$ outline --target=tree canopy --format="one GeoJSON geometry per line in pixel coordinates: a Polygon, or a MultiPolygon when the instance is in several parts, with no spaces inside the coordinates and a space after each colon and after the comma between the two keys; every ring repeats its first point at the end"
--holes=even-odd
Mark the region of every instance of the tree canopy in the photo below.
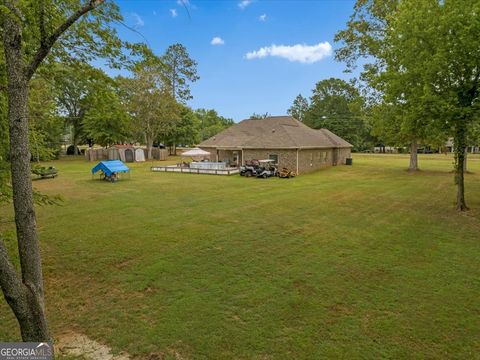
{"type": "Polygon", "coordinates": [[[143,136],[142,140],[146,143],[148,152],[148,157],[151,158],[151,151],[153,144],[159,137],[168,136],[174,133],[177,123],[180,119],[180,106],[175,100],[171,93],[169,85],[157,70],[157,67],[145,64],[136,68],[132,78],[119,78],[119,84],[123,88],[122,92],[126,106],[131,117],[134,131],[137,131],[137,136],[143,136]]]}
{"type": "Polygon", "coordinates": [[[479,15],[480,3],[474,1],[454,0],[436,1],[358,0],[346,29],[337,33],[336,40],[343,43],[336,53],[337,59],[346,62],[348,70],[354,68],[358,60],[362,59],[365,63],[361,77],[370,90],[374,128],[378,133],[391,141],[412,143],[410,169],[416,169],[416,145],[418,141],[441,144],[449,136],[454,137],[455,153],[455,176],[457,187],[457,209],[463,210],[467,209],[464,197],[464,164],[468,135],[478,119],[478,115],[480,31],[479,15]]]}
{"type": "Polygon", "coordinates": [[[203,109],[198,109],[193,113],[197,119],[197,123],[199,136],[199,142],[203,141],[213,136],[234,124],[233,119],[223,117],[218,114],[216,110],[210,109],[211,110],[203,109]]]}
{"type": "Polygon", "coordinates": [[[364,121],[364,114],[365,102],[358,89],[353,85],[343,80],[335,78],[329,78],[318,82],[313,90],[309,102],[304,97],[300,95],[296,97],[289,111],[290,114],[307,125],[315,129],[326,128],[349,142],[354,146],[354,150],[364,150],[370,146],[369,142],[370,138],[368,127],[364,121]]]}
{"type": "Polygon", "coordinates": [[[116,82],[112,78],[110,81],[100,82],[94,82],[92,92],[87,100],[88,106],[84,114],[82,121],[83,130],[85,135],[91,142],[105,147],[114,144],[128,142],[131,138],[131,119],[128,113],[125,105],[121,100],[116,82]]]}
{"type": "Polygon", "coordinates": [[[177,43],[169,46],[164,54],[160,59],[161,65],[161,71],[174,99],[180,102],[184,103],[192,98],[189,83],[193,83],[199,79],[197,72],[197,63],[195,60],[191,59],[186,48],[181,44],[177,43]]]}
{"type": "Polygon", "coordinates": [[[305,120],[305,116],[307,111],[308,111],[309,105],[308,100],[305,98],[300,94],[294,99],[292,106],[287,110],[287,113],[296,119],[302,122],[305,120]]]}

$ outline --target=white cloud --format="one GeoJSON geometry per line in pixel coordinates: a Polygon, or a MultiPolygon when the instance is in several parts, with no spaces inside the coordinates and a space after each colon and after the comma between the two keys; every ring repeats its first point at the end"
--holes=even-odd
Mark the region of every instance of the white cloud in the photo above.
{"type": "Polygon", "coordinates": [[[142,18],[139,14],[135,13],[131,13],[131,15],[135,21],[135,27],[140,28],[138,27],[143,27],[145,24],[142,18]]]}
{"type": "Polygon", "coordinates": [[[273,45],[261,48],[252,52],[248,52],[245,56],[248,60],[268,57],[268,56],[284,58],[292,62],[297,62],[309,64],[315,63],[332,54],[332,47],[328,41],[314,45],[299,44],[291,45],[273,45]]]}
{"type": "Polygon", "coordinates": [[[264,14],[258,17],[259,21],[265,22],[267,17],[267,16],[268,15],[264,14]]]}
{"type": "Polygon", "coordinates": [[[215,37],[211,40],[210,44],[213,45],[224,45],[225,43],[223,39],[219,37],[215,37]]]}
{"type": "Polygon", "coordinates": [[[172,17],[174,18],[178,16],[177,10],[175,9],[171,9],[169,10],[172,17]]]}
{"type": "Polygon", "coordinates": [[[251,1],[253,0],[243,0],[238,3],[238,7],[243,10],[244,9],[253,2],[251,1]]]}

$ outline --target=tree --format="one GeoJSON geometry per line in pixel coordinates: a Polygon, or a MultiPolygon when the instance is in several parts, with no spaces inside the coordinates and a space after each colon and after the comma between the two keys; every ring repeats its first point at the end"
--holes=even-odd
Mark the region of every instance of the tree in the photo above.
{"type": "Polygon", "coordinates": [[[233,119],[227,118],[221,116],[213,109],[209,110],[205,109],[195,109],[195,115],[198,120],[197,124],[199,127],[200,141],[203,141],[215,135],[234,124],[233,119]]]}
{"type": "Polygon", "coordinates": [[[363,119],[364,107],[364,100],[355,86],[343,80],[334,78],[330,78],[318,82],[313,90],[310,101],[310,105],[304,115],[304,123],[313,128],[326,128],[348,141],[353,145],[355,150],[363,150],[366,146],[368,135],[363,119]]]}
{"type": "Polygon", "coordinates": [[[36,76],[31,82],[29,88],[29,102],[28,106],[29,118],[29,135],[30,151],[33,155],[33,159],[37,161],[44,160],[49,160],[58,157],[61,149],[60,145],[60,141],[63,131],[63,120],[56,113],[55,95],[54,97],[55,90],[53,84],[41,76],[36,76]]]}
{"type": "MultiPolygon", "coordinates": [[[[0,137],[0,203],[10,200],[11,196],[10,176],[8,159],[8,147],[9,141],[8,132],[7,107],[5,65],[3,57],[0,55],[0,134],[3,134],[0,137]]],[[[0,40],[0,54],[3,54],[3,44],[0,40]]]]}
{"type": "Polygon", "coordinates": [[[191,145],[197,143],[199,139],[200,124],[199,120],[195,114],[189,107],[180,105],[180,112],[179,116],[180,120],[177,122],[172,134],[173,135],[163,141],[167,145],[178,144],[191,145]]]}
{"type": "MultiPolygon", "coordinates": [[[[423,90],[423,85],[418,74],[412,71],[405,72],[405,65],[399,61],[399,56],[402,50],[396,45],[403,40],[397,37],[398,33],[394,25],[399,0],[380,1],[376,0],[358,0],[354,8],[354,12],[347,24],[347,29],[341,31],[336,34],[335,41],[343,41],[343,46],[336,51],[336,59],[347,63],[347,69],[351,71],[356,65],[356,61],[362,58],[366,61],[361,77],[369,86],[374,99],[372,105],[382,108],[388,105],[388,113],[395,116],[374,118],[373,124],[376,128],[375,133],[395,145],[402,145],[407,141],[410,145],[410,161],[409,170],[418,170],[417,151],[419,141],[428,141],[428,136],[432,133],[428,120],[422,116],[421,107],[419,99],[423,90]]],[[[424,56],[428,48],[424,48],[418,56],[424,56]]],[[[428,21],[429,17],[424,20],[428,21]]]]}
{"type": "Polygon", "coordinates": [[[82,126],[86,136],[95,143],[106,147],[118,143],[123,143],[131,138],[131,120],[124,105],[121,100],[116,90],[117,85],[111,78],[110,81],[100,82],[96,83],[86,100],[88,105],[82,120],[82,126]]]}
{"type": "Polygon", "coordinates": [[[480,90],[480,64],[478,60],[480,53],[480,21],[477,15],[480,10],[480,2],[446,0],[448,1],[386,1],[362,0],[357,2],[354,15],[348,24],[348,28],[337,35],[337,40],[343,40],[346,45],[337,52],[337,58],[352,62],[364,55],[372,57],[376,61],[368,64],[363,74],[364,78],[375,91],[379,92],[384,106],[392,107],[391,111],[398,119],[401,136],[411,135],[413,154],[415,142],[425,136],[427,141],[437,141],[450,135],[454,137],[455,161],[455,180],[457,187],[457,209],[462,211],[467,209],[464,192],[465,151],[467,144],[468,135],[478,119],[478,98],[480,90]]]}
{"type": "Polygon", "coordinates": [[[154,142],[159,138],[165,138],[172,137],[175,132],[175,128],[180,119],[180,109],[179,105],[172,96],[168,84],[164,83],[163,79],[159,74],[156,66],[151,66],[147,64],[141,64],[134,70],[134,78],[120,78],[119,81],[124,86],[122,93],[127,107],[132,118],[133,126],[143,137],[147,147],[148,158],[152,159],[152,147],[154,142]]]}
{"type": "Polygon", "coordinates": [[[78,147],[84,136],[83,125],[83,118],[87,110],[85,100],[91,88],[89,85],[91,76],[89,64],[79,64],[67,66],[58,64],[55,69],[53,75],[57,91],[56,96],[57,108],[60,116],[64,117],[65,126],[71,128],[71,140],[74,147],[74,154],[77,155],[78,147]]]}
{"type": "Polygon", "coordinates": [[[431,1],[418,9],[413,1],[408,1],[400,7],[398,19],[398,27],[406,37],[419,36],[424,40],[422,45],[433,49],[434,56],[429,58],[417,58],[411,65],[424,69],[425,97],[423,102],[426,109],[431,114],[437,126],[447,130],[449,135],[453,135],[454,145],[455,167],[455,182],[457,186],[456,207],[460,212],[468,209],[465,198],[465,191],[464,178],[467,142],[469,137],[473,137],[479,121],[480,109],[479,99],[480,89],[480,21],[478,16],[480,9],[480,3],[476,1],[456,1],[450,0],[442,2],[431,1]],[[412,26],[416,28],[424,22],[424,16],[430,16],[432,20],[430,24],[414,33],[410,30],[412,26]]]}
{"type": "Polygon", "coordinates": [[[10,200],[11,196],[10,176],[9,169],[9,164],[7,160],[8,156],[8,126],[6,114],[7,103],[6,98],[2,92],[0,92],[0,134],[6,134],[0,137],[0,203],[10,200]]]}
{"type": "Polygon", "coordinates": [[[108,145],[126,138],[128,134],[128,117],[117,93],[117,83],[103,71],[95,68],[88,64],[73,63],[68,66],[57,64],[51,75],[55,79],[57,108],[59,115],[64,117],[65,125],[71,127],[72,143],[77,153],[79,144],[93,141],[103,145],[108,145]]]}
{"type": "Polygon", "coordinates": [[[287,110],[287,113],[298,120],[304,123],[305,115],[309,107],[309,104],[307,99],[300,94],[294,99],[292,106],[287,110]]]}
{"type": "Polygon", "coordinates": [[[160,60],[162,65],[161,70],[165,81],[170,89],[172,97],[177,101],[183,103],[191,99],[192,97],[190,91],[189,82],[194,82],[200,79],[197,73],[197,62],[190,58],[186,48],[181,44],[177,43],[169,46],[160,60]]]}
{"type": "MultiPolygon", "coordinates": [[[[179,103],[185,104],[188,100],[192,99],[189,83],[193,83],[199,79],[197,72],[197,63],[195,60],[191,59],[186,48],[181,44],[177,43],[169,46],[164,54],[160,59],[161,64],[160,68],[164,81],[170,90],[172,98],[179,103]]],[[[176,143],[173,141],[172,146],[174,155],[176,152],[176,143]]],[[[173,125],[176,123],[172,121],[171,124],[173,125]]],[[[171,132],[175,132],[173,128],[171,132]]]]}
{"type": "Polygon", "coordinates": [[[57,59],[68,60],[74,57],[87,61],[97,56],[109,57],[113,55],[121,56],[120,43],[113,28],[107,26],[109,21],[121,19],[118,8],[112,3],[101,0],[86,0],[80,4],[77,0],[63,1],[60,7],[55,1],[11,0],[2,0],[0,8],[0,33],[3,37],[2,41],[7,83],[9,138],[10,143],[9,150],[11,169],[11,179],[18,248],[22,277],[19,276],[9,258],[4,242],[0,238],[0,283],[4,296],[19,322],[21,334],[24,341],[49,341],[50,336],[45,315],[43,280],[40,251],[36,228],[35,210],[33,204],[33,192],[30,177],[29,125],[28,116],[28,90],[30,81],[43,63],[57,59]]]}
{"type": "Polygon", "coordinates": [[[251,119],[260,120],[265,119],[271,116],[267,111],[266,113],[262,114],[254,113],[248,118],[251,119]]]}
{"type": "Polygon", "coordinates": [[[4,58],[1,54],[3,54],[3,42],[0,40],[0,134],[3,134],[0,137],[0,203],[9,201],[11,198],[11,187],[9,165],[8,159],[9,143],[7,113],[7,100],[6,91],[7,85],[6,74],[6,70],[4,58]]]}

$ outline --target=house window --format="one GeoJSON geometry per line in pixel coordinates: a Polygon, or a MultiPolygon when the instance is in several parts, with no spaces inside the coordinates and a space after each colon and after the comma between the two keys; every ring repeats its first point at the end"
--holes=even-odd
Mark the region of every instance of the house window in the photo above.
{"type": "Polygon", "coordinates": [[[275,164],[278,164],[278,155],[276,154],[270,154],[269,157],[270,160],[274,160],[275,164]]]}

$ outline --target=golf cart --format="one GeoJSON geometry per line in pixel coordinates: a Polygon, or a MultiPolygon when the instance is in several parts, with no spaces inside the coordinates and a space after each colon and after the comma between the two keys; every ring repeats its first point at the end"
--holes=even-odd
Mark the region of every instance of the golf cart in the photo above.
{"type": "Polygon", "coordinates": [[[242,176],[249,177],[256,176],[259,169],[259,164],[258,160],[252,160],[252,161],[240,167],[240,175],[242,176]]]}
{"type": "Polygon", "coordinates": [[[275,165],[275,160],[271,159],[267,159],[265,160],[259,160],[259,168],[256,173],[256,177],[259,178],[266,178],[274,176],[277,176],[277,172],[278,172],[277,168],[275,165]]]}

